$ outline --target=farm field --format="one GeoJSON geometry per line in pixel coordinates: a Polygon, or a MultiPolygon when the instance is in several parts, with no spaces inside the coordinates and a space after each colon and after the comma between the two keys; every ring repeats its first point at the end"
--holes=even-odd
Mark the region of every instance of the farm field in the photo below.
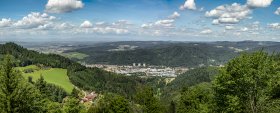
{"type": "Polygon", "coordinates": [[[71,59],[74,58],[81,60],[85,58],[85,57],[89,57],[87,56],[89,55],[77,52],[70,52],[68,53],[62,53],[61,55],[71,59]]]}
{"type": "Polygon", "coordinates": [[[72,83],[70,81],[67,75],[67,70],[65,69],[57,68],[41,69],[38,67],[34,65],[29,65],[31,66],[21,67],[17,67],[18,70],[22,71],[23,75],[26,79],[30,76],[32,77],[34,82],[38,79],[39,79],[41,75],[43,76],[46,82],[54,84],[59,86],[65,89],[67,91],[65,92],[71,93],[71,92],[74,87],[72,83]],[[27,69],[31,69],[34,71],[29,73],[24,73],[23,71],[27,69]]]}

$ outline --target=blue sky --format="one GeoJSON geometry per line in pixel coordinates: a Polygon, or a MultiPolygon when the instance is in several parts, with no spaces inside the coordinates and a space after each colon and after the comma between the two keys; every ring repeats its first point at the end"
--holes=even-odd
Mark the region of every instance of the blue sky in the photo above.
{"type": "Polygon", "coordinates": [[[280,41],[280,0],[0,0],[0,40],[23,41],[47,41],[66,40],[81,41],[85,40],[96,41],[142,40],[159,40],[204,41],[226,41],[249,40],[280,41]]]}

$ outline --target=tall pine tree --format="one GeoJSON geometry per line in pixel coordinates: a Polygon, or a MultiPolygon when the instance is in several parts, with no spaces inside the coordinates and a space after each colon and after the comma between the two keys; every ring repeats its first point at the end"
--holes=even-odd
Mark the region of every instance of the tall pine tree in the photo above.
{"type": "Polygon", "coordinates": [[[43,108],[42,107],[43,103],[42,103],[40,94],[38,90],[32,85],[26,81],[25,80],[22,76],[19,71],[14,70],[13,65],[12,56],[8,55],[7,55],[4,60],[3,65],[1,65],[0,70],[0,112],[3,113],[15,113],[19,112],[24,113],[35,113],[42,112],[43,108]]]}

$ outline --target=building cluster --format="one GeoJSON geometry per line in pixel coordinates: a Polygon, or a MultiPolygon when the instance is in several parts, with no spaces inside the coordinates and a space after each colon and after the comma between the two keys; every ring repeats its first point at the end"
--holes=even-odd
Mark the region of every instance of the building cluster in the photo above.
{"type": "Polygon", "coordinates": [[[98,94],[94,92],[88,93],[88,95],[85,91],[85,94],[83,98],[81,99],[81,103],[89,102],[93,102],[94,99],[97,98],[98,94]]]}
{"type": "Polygon", "coordinates": [[[88,67],[96,67],[104,69],[104,70],[120,74],[128,75],[129,76],[135,73],[143,73],[147,76],[159,76],[172,77],[176,77],[176,76],[185,72],[188,71],[188,68],[182,67],[177,67],[173,68],[164,66],[154,66],[150,65],[148,66],[144,63],[134,63],[131,65],[121,65],[123,66],[115,65],[105,65],[101,64],[85,65],[88,67]]]}

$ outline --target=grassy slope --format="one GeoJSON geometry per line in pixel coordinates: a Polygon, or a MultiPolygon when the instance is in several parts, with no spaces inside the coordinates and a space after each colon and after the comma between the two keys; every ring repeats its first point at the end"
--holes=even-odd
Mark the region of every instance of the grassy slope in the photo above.
{"type": "Polygon", "coordinates": [[[35,81],[42,75],[44,78],[48,83],[52,83],[62,87],[63,88],[69,93],[71,92],[74,86],[73,85],[70,81],[67,75],[67,71],[66,69],[56,68],[52,68],[45,70],[39,69],[37,66],[33,65],[29,65],[31,66],[21,67],[16,68],[21,71],[25,69],[29,69],[31,68],[35,70],[34,72],[30,73],[23,73],[23,76],[26,78],[28,78],[28,76],[32,76],[33,80],[34,81],[35,81]]]}
{"type": "Polygon", "coordinates": [[[71,59],[71,58],[75,58],[81,60],[85,58],[86,57],[88,57],[88,55],[82,53],[76,52],[70,52],[68,53],[62,53],[61,55],[71,59]]]}

